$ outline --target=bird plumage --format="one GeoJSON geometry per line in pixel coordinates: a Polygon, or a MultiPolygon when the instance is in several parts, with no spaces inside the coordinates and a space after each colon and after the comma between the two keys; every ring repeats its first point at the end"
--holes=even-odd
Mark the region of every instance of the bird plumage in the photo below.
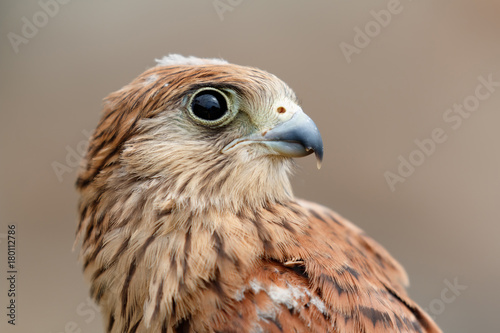
{"type": "MultiPolygon", "coordinates": [[[[77,187],[81,195],[78,236],[82,241],[81,255],[85,273],[91,284],[91,295],[100,306],[108,332],[440,332],[436,325],[406,294],[407,277],[401,266],[378,244],[349,222],[327,208],[294,198],[288,176],[293,167],[292,157],[320,150],[320,139],[283,137],[283,132],[295,131],[294,137],[305,135],[295,127],[310,120],[303,114],[291,89],[275,76],[257,69],[229,64],[219,59],[203,59],[173,55],[159,61],[159,65],[148,70],[129,84],[106,98],[103,115],[90,141],[87,154],[77,180],[77,187]],[[192,104],[198,93],[223,94],[229,110],[219,121],[198,119],[192,104]]],[[[306,130],[317,130],[311,121],[306,130]]]]}

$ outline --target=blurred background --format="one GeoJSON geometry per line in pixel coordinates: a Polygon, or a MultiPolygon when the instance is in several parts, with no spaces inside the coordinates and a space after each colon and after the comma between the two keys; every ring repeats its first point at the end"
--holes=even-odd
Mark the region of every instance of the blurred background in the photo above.
{"type": "Polygon", "coordinates": [[[500,2],[492,0],[445,0],[297,1],[293,0],[263,1],[225,0],[193,1],[95,1],[42,0],[38,1],[2,1],[0,5],[0,258],[1,332],[102,332],[102,323],[96,308],[88,300],[88,287],[81,275],[81,264],[72,248],[77,219],[74,184],[77,164],[88,136],[98,122],[102,99],[154,64],[154,59],[170,53],[223,58],[234,63],[258,67],[278,75],[296,91],[305,111],[316,121],[325,141],[325,161],[318,172],[313,158],[302,159],[294,183],[296,195],[329,206],[357,224],[389,250],[406,267],[411,279],[410,295],[432,315],[445,332],[497,332],[500,267],[499,215],[500,181],[500,111],[500,2]],[[16,327],[7,324],[6,235],[9,224],[16,224],[18,274],[16,327]]]}

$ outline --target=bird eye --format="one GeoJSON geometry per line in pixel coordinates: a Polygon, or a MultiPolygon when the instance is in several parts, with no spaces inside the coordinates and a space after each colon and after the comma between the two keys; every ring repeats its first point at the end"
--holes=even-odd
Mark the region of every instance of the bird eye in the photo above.
{"type": "Polygon", "coordinates": [[[195,117],[208,125],[211,124],[220,124],[220,121],[224,119],[229,112],[228,103],[226,96],[218,90],[211,88],[205,88],[195,93],[192,98],[190,104],[190,110],[195,117]]]}

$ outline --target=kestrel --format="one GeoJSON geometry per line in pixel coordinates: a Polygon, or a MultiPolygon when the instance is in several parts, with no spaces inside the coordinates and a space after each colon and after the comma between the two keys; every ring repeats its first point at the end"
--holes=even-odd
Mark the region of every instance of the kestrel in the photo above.
{"type": "Polygon", "coordinates": [[[294,197],[288,176],[294,165],[293,158],[315,153],[319,163],[323,154],[323,143],[316,125],[302,110],[292,90],[277,77],[259,69],[230,64],[223,60],[171,55],[159,60],[158,64],[106,99],[102,117],[91,139],[77,183],[80,194],[78,238],[82,240],[81,256],[93,299],[99,304],[108,332],[440,332],[439,327],[404,292],[408,281],[405,271],[381,246],[348,221],[329,209],[294,197]]]}

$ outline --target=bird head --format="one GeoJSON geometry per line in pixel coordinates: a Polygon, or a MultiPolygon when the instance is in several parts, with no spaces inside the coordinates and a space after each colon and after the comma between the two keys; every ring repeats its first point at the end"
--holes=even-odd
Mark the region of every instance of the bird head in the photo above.
{"type": "Polygon", "coordinates": [[[165,199],[174,201],[178,205],[200,209],[211,207],[235,209],[242,205],[262,205],[266,202],[290,199],[292,194],[288,176],[293,166],[292,158],[315,154],[319,168],[323,153],[323,143],[316,125],[302,110],[293,91],[282,81],[273,75],[258,69],[230,64],[220,59],[204,59],[171,55],[157,61],[158,65],[146,71],[128,85],[107,97],[103,116],[91,140],[84,169],[80,173],[77,185],[81,189],[91,186],[104,187],[116,190],[129,186],[132,178],[137,189],[156,185],[164,187],[165,199]]]}

